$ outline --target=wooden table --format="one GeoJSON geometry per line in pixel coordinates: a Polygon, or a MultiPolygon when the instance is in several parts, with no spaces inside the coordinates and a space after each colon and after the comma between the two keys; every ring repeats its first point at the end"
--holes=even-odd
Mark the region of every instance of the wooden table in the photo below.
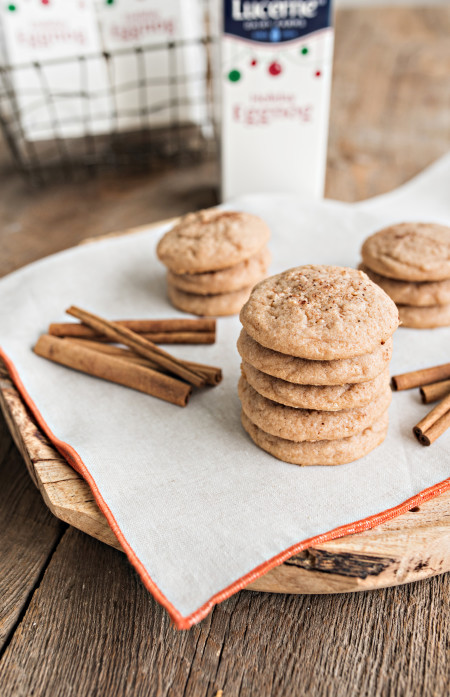
{"type": "MultiPolygon", "coordinates": [[[[375,695],[447,695],[449,683],[450,574],[443,575],[411,585],[359,594],[319,596],[295,596],[242,592],[214,609],[208,618],[188,632],[177,632],[146,590],[122,554],[59,522],[48,513],[2,421],[0,430],[0,695],[33,696],[214,696],[221,688],[225,697],[240,695],[332,696],[375,695]]],[[[332,102],[327,196],[354,201],[377,194],[401,184],[450,148],[450,8],[341,10],[337,17],[335,68],[332,102]]],[[[3,152],[0,209],[1,275],[35,259],[75,244],[81,239],[163,218],[214,203],[215,164],[209,163],[147,177],[58,185],[43,191],[27,191],[19,177],[12,173],[3,152]]]]}

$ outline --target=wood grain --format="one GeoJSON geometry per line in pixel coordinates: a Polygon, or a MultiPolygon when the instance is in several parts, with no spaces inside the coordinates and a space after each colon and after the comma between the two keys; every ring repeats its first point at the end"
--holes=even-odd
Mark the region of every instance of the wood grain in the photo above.
{"type": "Polygon", "coordinates": [[[402,184],[450,149],[450,81],[448,77],[450,70],[450,8],[414,7],[390,7],[359,10],[348,9],[337,12],[326,192],[327,197],[347,201],[360,200],[386,192],[402,184]]]}
{"type": "Polygon", "coordinates": [[[320,596],[271,595],[266,593],[240,593],[214,609],[211,615],[188,632],[176,632],[166,616],[131,571],[124,556],[70,528],[60,543],[22,622],[0,662],[0,693],[17,697],[54,697],[106,695],[110,697],[213,697],[221,688],[225,697],[245,697],[267,695],[281,697],[369,695],[375,697],[414,695],[444,697],[448,687],[449,613],[444,611],[450,591],[450,575],[399,588],[367,593],[320,596]]]}
{"type": "MultiPolygon", "coordinates": [[[[214,609],[211,615],[189,632],[176,632],[142,585],[122,554],[72,529],[64,536],[34,593],[30,583],[19,623],[0,664],[0,694],[5,697],[29,694],[62,697],[125,696],[212,697],[222,688],[225,696],[328,697],[440,697],[449,693],[450,575],[385,590],[337,595],[294,596],[251,592],[239,594],[214,609]]],[[[398,186],[450,149],[450,79],[450,8],[385,8],[377,9],[351,9],[337,12],[335,61],[332,94],[327,185],[327,196],[349,201],[365,198],[398,186]]],[[[148,177],[58,184],[44,191],[27,191],[20,178],[3,168],[0,204],[0,275],[43,256],[77,244],[83,239],[173,216],[215,203],[216,163],[204,163],[188,169],[165,170],[148,177]]],[[[23,545],[20,553],[26,558],[39,542],[39,535],[29,533],[30,524],[25,516],[15,516],[14,528],[23,545]]],[[[2,507],[12,516],[23,499],[7,495],[2,507]]],[[[7,605],[17,586],[0,583],[2,606],[7,605]]],[[[14,482],[14,460],[5,460],[14,482]]],[[[20,554],[9,562],[22,569],[20,554]]],[[[32,492],[31,480],[23,469],[22,476],[32,492]]],[[[44,511],[37,491],[34,498],[44,511]]]]}
{"type": "Polygon", "coordinates": [[[22,458],[13,443],[5,422],[1,418],[0,426],[0,655],[2,647],[7,641],[41,574],[61,536],[65,527],[49,513],[23,465],[22,458]]]}

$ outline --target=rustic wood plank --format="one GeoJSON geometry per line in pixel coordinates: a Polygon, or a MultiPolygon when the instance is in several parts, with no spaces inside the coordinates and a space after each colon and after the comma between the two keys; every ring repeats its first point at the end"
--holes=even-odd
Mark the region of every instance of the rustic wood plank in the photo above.
{"type": "Polygon", "coordinates": [[[450,575],[395,589],[337,596],[302,596],[241,593],[217,607],[207,619],[187,633],[174,630],[163,610],[151,599],[121,554],[71,529],[63,538],[21,624],[0,663],[0,693],[6,697],[86,695],[107,695],[111,697],[211,697],[221,688],[227,697],[258,695],[332,695],[336,697],[365,694],[374,697],[414,695],[445,695],[448,687],[448,638],[450,630],[450,614],[441,610],[449,603],[450,575]]]}
{"type": "Polygon", "coordinates": [[[61,536],[65,527],[55,518],[49,512],[23,465],[22,458],[14,445],[5,422],[0,413],[0,600],[0,651],[14,627],[39,577],[61,536]]]}
{"type": "MultiPolygon", "coordinates": [[[[392,586],[419,580],[450,570],[450,490],[440,496],[406,513],[371,530],[348,536],[305,550],[250,584],[248,589],[281,593],[338,593],[392,586]]],[[[116,548],[121,548],[99,508],[87,484],[64,460],[40,431],[11,382],[4,378],[0,383],[0,405],[29,469],[51,512],[63,521],[116,548]]]]}
{"type": "Polygon", "coordinates": [[[336,14],[336,37],[329,140],[326,196],[347,201],[360,200],[386,192],[402,184],[450,149],[450,82],[448,78],[450,70],[450,7],[422,7],[388,7],[340,10],[336,14]]]}
{"type": "Polygon", "coordinates": [[[216,163],[208,161],[188,167],[172,168],[144,176],[118,176],[114,178],[91,179],[77,184],[61,181],[39,190],[28,191],[20,177],[3,170],[0,209],[2,252],[0,256],[0,276],[42,257],[76,245],[88,237],[95,237],[175,216],[197,209],[217,204],[218,172],[216,163]]]}

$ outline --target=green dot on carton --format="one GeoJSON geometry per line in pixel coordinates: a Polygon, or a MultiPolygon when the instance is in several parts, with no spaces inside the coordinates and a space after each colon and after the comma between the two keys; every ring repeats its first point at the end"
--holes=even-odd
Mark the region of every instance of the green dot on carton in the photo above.
{"type": "Polygon", "coordinates": [[[236,82],[240,80],[241,78],[241,74],[239,70],[235,69],[232,69],[228,74],[228,79],[232,82],[236,82]]]}

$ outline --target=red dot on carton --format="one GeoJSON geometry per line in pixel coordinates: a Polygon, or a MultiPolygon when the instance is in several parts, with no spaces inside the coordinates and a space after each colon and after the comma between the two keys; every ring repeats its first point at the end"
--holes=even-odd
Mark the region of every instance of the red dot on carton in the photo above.
{"type": "Polygon", "coordinates": [[[282,72],[282,68],[280,64],[278,62],[274,61],[269,67],[269,73],[273,76],[277,76],[282,72]]]}

